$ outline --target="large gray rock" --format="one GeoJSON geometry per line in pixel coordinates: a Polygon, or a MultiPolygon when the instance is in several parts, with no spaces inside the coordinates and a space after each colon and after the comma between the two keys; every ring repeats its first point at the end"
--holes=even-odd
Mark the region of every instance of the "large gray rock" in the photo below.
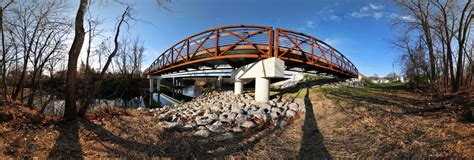
{"type": "Polygon", "coordinates": [[[182,128],[181,126],[181,130],[188,131],[193,129],[194,128],[191,124],[188,124],[184,125],[182,128]]]}
{"type": "Polygon", "coordinates": [[[239,124],[239,125],[244,128],[252,128],[256,126],[256,124],[254,122],[250,121],[245,121],[239,124]]]}
{"type": "Polygon", "coordinates": [[[231,108],[231,112],[239,113],[243,113],[245,111],[243,110],[244,108],[240,106],[235,106],[231,108]]]}
{"type": "Polygon", "coordinates": [[[299,109],[299,105],[296,103],[291,103],[288,105],[289,109],[290,109],[294,111],[298,111],[299,109]]]}
{"type": "Polygon", "coordinates": [[[227,133],[223,134],[224,139],[225,139],[229,140],[234,138],[234,135],[231,133],[227,133]]]}
{"type": "Polygon", "coordinates": [[[210,124],[208,123],[212,122],[212,119],[211,119],[206,116],[198,116],[195,118],[196,124],[200,126],[210,124]]]}
{"type": "Polygon", "coordinates": [[[219,118],[217,114],[212,113],[209,113],[204,115],[205,116],[212,120],[217,120],[219,118]]]}
{"type": "Polygon", "coordinates": [[[170,129],[175,128],[179,126],[179,123],[175,122],[160,122],[159,125],[165,128],[170,129]]]}
{"type": "Polygon", "coordinates": [[[270,122],[272,120],[272,116],[271,118],[270,114],[262,112],[260,112],[254,116],[259,119],[260,119],[265,123],[270,122]]]}
{"type": "Polygon", "coordinates": [[[307,111],[306,110],[306,107],[304,103],[299,103],[299,106],[298,111],[303,112],[307,111]]]}
{"type": "Polygon", "coordinates": [[[276,105],[276,107],[282,108],[285,104],[284,102],[277,102],[276,105]]]}
{"type": "Polygon", "coordinates": [[[245,114],[238,114],[235,119],[238,123],[239,122],[247,120],[249,116],[245,114]]]}
{"type": "Polygon", "coordinates": [[[276,107],[272,107],[271,112],[274,113],[282,114],[283,110],[283,109],[276,107]]]}
{"type": "Polygon", "coordinates": [[[220,113],[219,119],[221,122],[225,122],[227,123],[231,122],[235,120],[235,116],[238,115],[232,112],[226,112],[221,114],[220,113]]]}
{"type": "Polygon", "coordinates": [[[224,125],[219,121],[216,122],[211,125],[210,125],[206,127],[210,130],[209,131],[217,133],[221,133],[225,131],[226,130],[224,130],[222,125],[224,125]]]}
{"type": "Polygon", "coordinates": [[[278,119],[279,116],[278,113],[274,112],[271,112],[270,115],[272,119],[278,119]]]}
{"type": "Polygon", "coordinates": [[[233,112],[229,112],[228,114],[228,118],[233,119],[235,119],[238,114],[238,113],[233,112]]]}
{"type": "MultiPolygon", "coordinates": [[[[218,111],[216,110],[221,110],[221,107],[219,106],[213,106],[209,109],[213,110],[218,111]]],[[[214,105],[216,105],[215,103],[214,105]]]]}
{"type": "Polygon", "coordinates": [[[266,110],[270,111],[272,107],[271,105],[267,104],[261,104],[259,109],[262,110],[266,110]]]}
{"type": "Polygon", "coordinates": [[[296,116],[296,112],[292,110],[287,110],[285,114],[285,116],[289,117],[293,117],[296,116]]]}
{"type": "Polygon", "coordinates": [[[234,133],[238,133],[243,132],[243,129],[241,127],[237,126],[231,129],[234,133]]]}
{"type": "Polygon", "coordinates": [[[247,113],[247,115],[252,116],[253,116],[259,112],[256,110],[248,110],[247,113]]]}
{"type": "Polygon", "coordinates": [[[274,100],[269,100],[268,103],[268,105],[273,106],[277,105],[276,104],[274,100]]]}
{"type": "Polygon", "coordinates": [[[200,131],[196,131],[194,134],[198,136],[204,137],[208,137],[210,133],[208,132],[210,131],[204,130],[198,130],[200,131]]]}

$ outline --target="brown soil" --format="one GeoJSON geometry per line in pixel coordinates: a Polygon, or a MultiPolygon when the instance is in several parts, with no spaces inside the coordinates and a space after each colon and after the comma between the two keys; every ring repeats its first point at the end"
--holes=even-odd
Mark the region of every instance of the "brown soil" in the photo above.
{"type": "MultiPolygon", "coordinates": [[[[273,128],[259,129],[236,135],[233,140],[226,140],[220,135],[212,135],[208,138],[195,137],[191,132],[172,130],[165,130],[159,126],[157,121],[150,113],[131,110],[128,115],[123,115],[105,119],[101,121],[95,120],[83,120],[73,123],[60,123],[55,118],[50,118],[42,123],[23,122],[27,125],[14,125],[11,118],[0,123],[0,157],[39,157],[40,159],[56,157],[139,157],[212,158],[228,157],[293,158],[311,159],[318,158],[389,157],[393,158],[412,157],[457,157],[470,158],[474,157],[474,123],[466,122],[462,117],[462,104],[472,104],[472,98],[462,98],[458,104],[456,99],[433,100],[432,96],[424,96],[402,90],[389,90],[382,88],[323,88],[316,87],[300,88],[292,93],[286,93],[285,96],[295,96],[306,104],[307,113],[300,113],[300,117],[281,128],[273,128]]],[[[29,114],[23,117],[28,118],[29,114]]]]}

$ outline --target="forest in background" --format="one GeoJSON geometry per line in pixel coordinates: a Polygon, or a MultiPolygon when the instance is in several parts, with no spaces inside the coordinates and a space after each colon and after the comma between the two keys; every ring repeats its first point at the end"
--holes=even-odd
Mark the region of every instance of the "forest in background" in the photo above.
{"type": "Polygon", "coordinates": [[[410,87],[419,89],[422,88],[437,93],[456,93],[460,91],[467,92],[471,90],[473,82],[474,68],[473,58],[474,50],[474,40],[472,37],[474,13],[474,5],[472,0],[395,0],[396,4],[401,7],[406,15],[394,22],[395,27],[403,28],[405,34],[399,36],[392,44],[402,52],[397,63],[401,66],[403,74],[408,78],[410,87]]]}

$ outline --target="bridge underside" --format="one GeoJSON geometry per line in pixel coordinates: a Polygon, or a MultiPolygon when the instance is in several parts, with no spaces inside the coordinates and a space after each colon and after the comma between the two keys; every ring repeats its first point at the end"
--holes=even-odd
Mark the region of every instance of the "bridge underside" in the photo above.
{"type": "MultiPolygon", "coordinates": [[[[194,70],[201,70],[204,66],[211,69],[221,69],[220,66],[227,65],[228,69],[241,70],[239,71],[250,69],[258,74],[252,74],[256,81],[256,89],[260,94],[257,100],[264,101],[268,99],[268,78],[282,78],[284,70],[291,70],[295,68],[302,69],[303,72],[311,72],[324,73],[341,78],[356,78],[359,72],[353,63],[337,50],[324,42],[314,37],[298,32],[278,28],[274,29],[267,26],[249,26],[239,25],[215,28],[195,34],[180,41],[168,49],[153,62],[150,67],[145,70],[145,74],[150,76],[150,83],[153,87],[153,77],[160,79],[162,75],[171,74],[194,70]],[[263,64],[267,64],[275,70],[278,70],[278,76],[268,77],[257,73],[268,71],[263,64]],[[248,66],[251,64],[259,65],[259,67],[248,66]]],[[[240,79],[235,79],[235,90],[242,90],[240,79]]]]}

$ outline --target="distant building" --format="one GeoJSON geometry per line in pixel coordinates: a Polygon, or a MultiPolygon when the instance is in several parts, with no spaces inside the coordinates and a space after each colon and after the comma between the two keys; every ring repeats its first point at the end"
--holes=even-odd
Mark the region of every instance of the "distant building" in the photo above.
{"type": "Polygon", "coordinates": [[[370,80],[374,83],[387,83],[392,82],[387,78],[381,78],[377,77],[373,79],[370,80]]]}
{"type": "Polygon", "coordinates": [[[400,76],[394,73],[391,73],[386,76],[384,77],[378,77],[376,74],[373,76],[367,78],[372,81],[374,83],[385,83],[396,82],[400,82],[404,83],[406,82],[406,78],[405,77],[400,75],[400,76]]]}

